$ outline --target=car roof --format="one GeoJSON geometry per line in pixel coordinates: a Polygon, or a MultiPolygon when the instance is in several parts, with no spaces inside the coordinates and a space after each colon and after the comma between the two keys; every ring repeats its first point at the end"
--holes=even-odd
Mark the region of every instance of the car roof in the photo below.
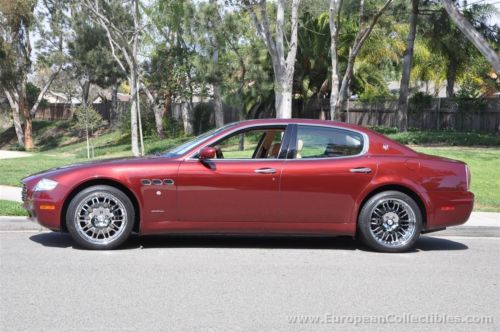
{"type": "Polygon", "coordinates": [[[337,121],[310,119],[293,118],[291,119],[274,119],[258,119],[246,120],[236,123],[236,126],[260,125],[273,124],[297,124],[314,125],[333,126],[341,128],[350,129],[366,132],[367,128],[360,126],[337,121]]]}

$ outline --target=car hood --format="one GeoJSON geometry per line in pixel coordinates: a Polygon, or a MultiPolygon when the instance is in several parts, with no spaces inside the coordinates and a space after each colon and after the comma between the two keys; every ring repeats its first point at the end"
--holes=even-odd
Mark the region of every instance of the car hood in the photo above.
{"type": "Polygon", "coordinates": [[[22,179],[21,182],[26,183],[43,177],[47,177],[51,178],[64,173],[80,169],[107,166],[113,167],[131,165],[137,164],[141,164],[160,159],[174,159],[165,156],[164,154],[160,156],[129,157],[113,158],[87,161],[71,164],[60,166],[32,174],[22,179]]]}

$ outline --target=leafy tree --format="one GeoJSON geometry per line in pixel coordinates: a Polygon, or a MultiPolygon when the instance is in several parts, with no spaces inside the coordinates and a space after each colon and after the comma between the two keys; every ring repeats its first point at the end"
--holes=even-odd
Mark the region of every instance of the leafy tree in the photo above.
{"type": "Polygon", "coordinates": [[[68,43],[69,54],[71,57],[71,67],[74,77],[78,79],[82,92],[81,99],[84,106],[88,103],[90,84],[95,84],[103,88],[114,86],[114,92],[113,97],[115,103],[118,82],[126,77],[114,59],[109,44],[106,32],[103,28],[88,21],[85,16],[75,11],[73,17],[72,28],[74,32],[73,38],[68,43]]]}
{"type": "Polygon", "coordinates": [[[332,67],[330,103],[330,115],[331,119],[339,118],[337,110],[344,108],[348,95],[348,90],[352,79],[355,62],[357,57],[366,41],[370,35],[379,19],[393,0],[386,0],[381,6],[374,10],[374,14],[367,21],[365,2],[362,0],[357,7],[350,3],[346,3],[345,9],[342,9],[343,3],[341,0],[330,0],[329,19],[331,42],[330,52],[331,56],[332,67]],[[349,47],[347,59],[347,66],[340,81],[340,74],[338,57],[339,53],[339,31],[343,28],[340,16],[341,9],[353,14],[356,9],[358,13],[357,31],[353,40],[349,47]]]}
{"type": "Polygon", "coordinates": [[[64,1],[60,0],[43,1],[35,15],[36,0],[20,0],[16,1],[0,0],[0,18],[1,24],[0,31],[2,42],[3,56],[1,62],[1,85],[13,112],[14,127],[18,138],[19,144],[28,150],[33,149],[32,119],[43,99],[46,92],[63,67],[64,61],[63,41],[64,37],[61,28],[65,22],[63,13],[66,7],[64,1]],[[31,52],[32,46],[30,39],[30,33],[36,27],[45,38],[36,45],[39,50],[37,58],[37,68],[47,68],[52,72],[41,88],[37,97],[32,105],[28,105],[27,94],[28,75],[32,70],[31,52]],[[20,114],[24,115],[24,126],[21,128],[20,114]]]}
{"type": "Polygon", "coordinates": [[[91,139],[94,134],[95,130],[107,124],[106,122],[102,117],[93,107],[83,104],[75,109],[74,114],[74,123],[73,127],[78,130],[85,133],[87,148],[87,158],[90,159],[91,155],[91,139]]]}
{"type": "Polygon", "coordinates": [[[139,51],[143,38],[142,33],[144,25],[142,19],[142,4],[140,5],[139,0],[133,0],[125,2],[113,0],[105,0],[97,1],[85,0],[81,2],[82,9],[89,14],[95,24],[98,24],[101,28],[105,30],[112,53],[114,59],[122,71],[127,77],[131,91],[131,139],[132,155],[137,156],[144,153],[144,147],[142,135],[142,127],[140,121],[140,100],[139,96],[141,76],[139,55],[139,51]],[[140,139],[140,151],[139,148],[139,137],[140,139]]]}
{"type": "Polygon", "coordinates": [[[490,63],[496,72],[500,74],[500,57],[495,51],[489,44],[482,34],[477,31],[474,27],[466,18],[457,8],[454,4],[452,0],[442,0],[443,6],[450,18],[457,27],[465,36],[490,63]]]}

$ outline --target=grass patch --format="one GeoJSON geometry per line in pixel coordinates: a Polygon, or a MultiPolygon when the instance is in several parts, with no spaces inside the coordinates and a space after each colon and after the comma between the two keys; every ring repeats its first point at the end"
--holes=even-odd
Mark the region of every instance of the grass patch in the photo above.
{"type": "MultiPolygon", "coordinates": [[[[0,160],[0,184],[15,186],[20,186],[20,180],[25,177],[32,174],[52,168],[88,160],[87,157],[86,142],[82,141],[71,145],[63,146],[41,153],[35,153],[29,157],[0,160]]],[[[131,156],[130,138],[117,132],[111,132],[103,135],[93,140],[95,159],[99,159],[126,156],[131,156]]],[[[186,141],[190,137],[182,137],[180,138],[159,140],[154,138],[146,138],[144,142],[146,154],[153,154],[157,152],[163,152],[186,141]]]]}
{"type": "Polygon", "coordinates": [[[20,186],[20,180],[29,175],[55,167],[56,167],[81,161],[84,160],[71,155],[63,156],[65,155],[48,155],[39,153],[29,157],[9,159],[0,160],[0,185],[20,186]]]}
{"type": "Polygon", "coordinates": [[[4,200],[0,200],[0,215],[3,216],[27,216],[27,214],[26,210],[22,207],[21,203],[17,202],[10,201],[4,200]]]}
{"type": "Polygon", "coordinates": [[[475,195],[475,210],[481,211],[500,212],[500,178],[498,168],[500,164],[500,148],[479,148],[457,147],[412,147],[417,151],[425,153],[464,161],[470,166],[472,178],[471,183],[471,190],[475,195]]]}

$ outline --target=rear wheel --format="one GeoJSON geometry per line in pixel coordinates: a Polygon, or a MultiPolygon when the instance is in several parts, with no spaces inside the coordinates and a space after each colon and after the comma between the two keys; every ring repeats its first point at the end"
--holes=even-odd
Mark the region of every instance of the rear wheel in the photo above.
{"type": "Polygon", "coordinates": [[[366,202],[361,211],[358,220],[358,224],[359,234],[363,242],[374,250],[385,252],[403,252],[412,248],[419,237],[422,227],[422,214],[416,202],[410,196],[398,191],[387,191],[376,194],[366,202]]]}
{"type": "Polygon", "coordinates": [[[70,202],[66,215],[66,223],[68,231],[76,242],[83,247],[87,249],[112,249],[122,244],[129,236],[132,230],[135,216],[133,205],[129,198],[121,191],[113,187],[104,185],[99,185],[87,188],[78,193],[70,202]]]}

